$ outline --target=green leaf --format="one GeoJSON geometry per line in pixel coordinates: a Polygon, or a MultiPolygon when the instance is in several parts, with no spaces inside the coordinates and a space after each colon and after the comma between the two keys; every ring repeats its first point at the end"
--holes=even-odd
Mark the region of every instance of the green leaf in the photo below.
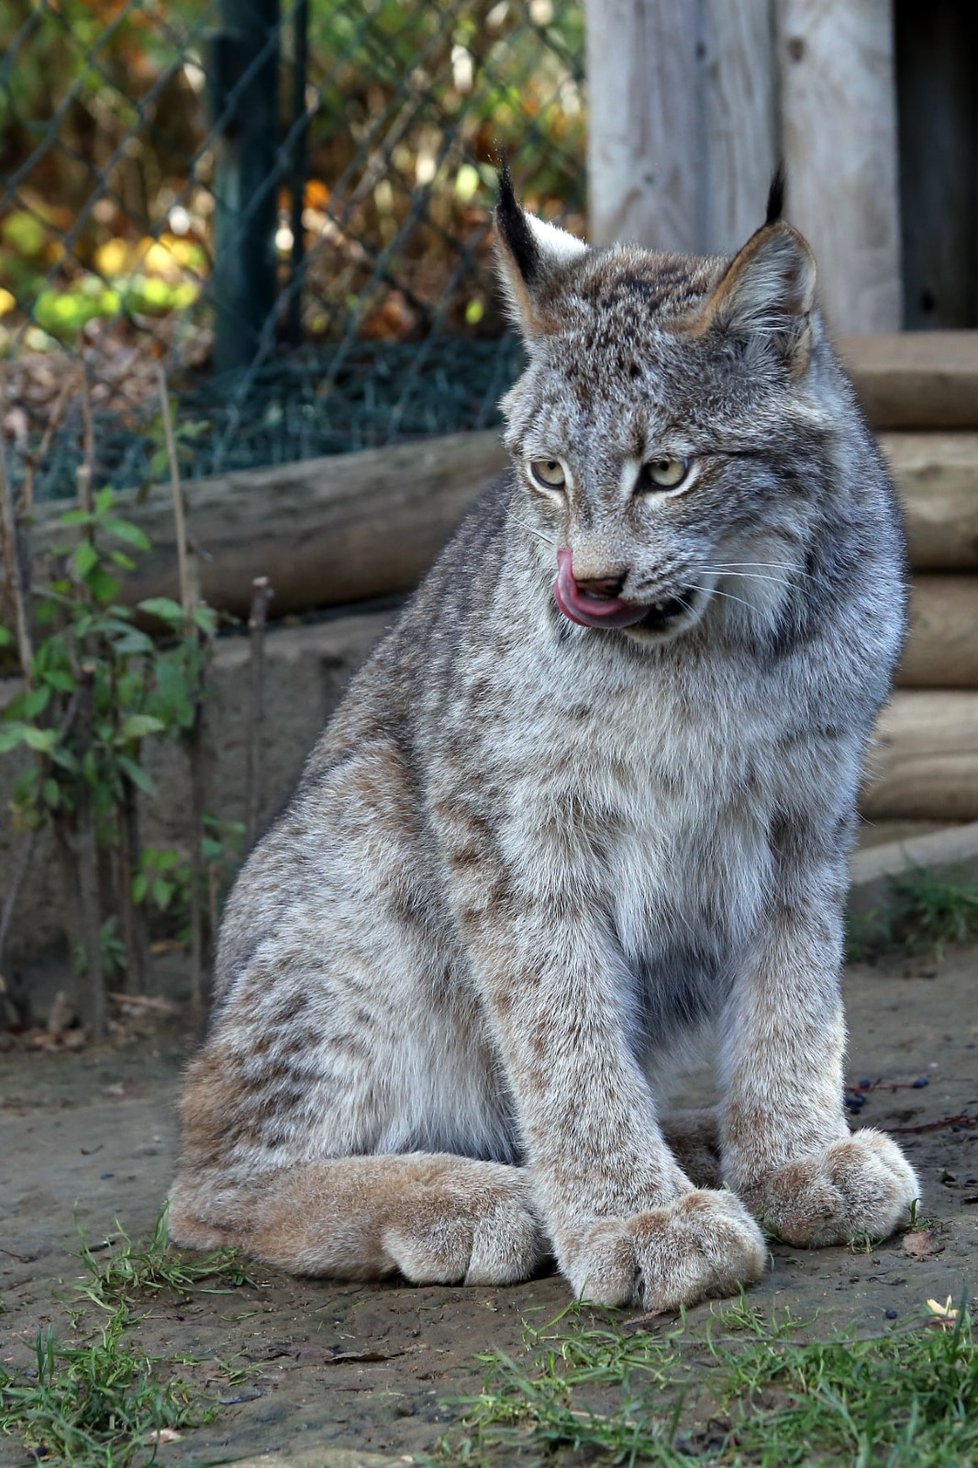
{"type": "Polygon", "coordinates": [[[129,716],[122,725],[119,733],[121,738],[128,741],[142,738],[148,735],[161,732],[165,729],[165,724],[159,719],[149,714],[135,714],[129,716]]]}
{"type": "Polygon", "coordinates": [[[89,512],[79,509],[73,509],[65,512],[58,517],[58,523],[65,526],[78,525],[90,525],[94,523],[95,517],[89,512]]]}
{"type": "Polygon", "coordinates": [[[114,602],[119,592],[121,583],[114,577],[100,567],[89,575],[88,583],[92,592],[99,604],[105,606],[114,602]]]}
{"type": "Polygon", "coordinates": [[[138,605],[139,609],[157,617],[173,625],[178,626],[182,624],[184,619],[183,610],[179,603],[170,598],[162,597],[156,597],[143,600],[138,605]]]}
{"type": "Polygon", "coordinates": [[[57,782],[53,779],[49,777],[44,780],[42,784],[42,793],[49,808],[56,809],[61,805],[61,789],[57,782]]]}
{"type": "Polygon", "coordinates": [[[205,606],[199,606],[194,610],[193,617],[194,623],[210,636],[216,631],[217,623],[216,614],[212,608],[205,606]]]}
{"type": "Polygon", "coordinates": [[[59,692],[69,694],[74,691],[75,681],[70,673],[62,669],[51,668],[42,670],[40,675],[49,686],[59,692]]]}
{"type": "Polygon", "coordinates": [[[136,549],[147,552],[151,547],[151,542],[143,530],[136,525],[129,521],[120,519],[111,519],[104,522],[103,529],[110,534],[136,549]]]}
{"type": "Polygon", "coordinates": [[[0,647],[11,645],[14,640],[12,633],[6,628],[0,625],[0,647]]]}
{"type": "Polygon", "coordinates": [[[151,796],[155,794],[155,786],[152,780],[145,770],[128,756],[120,755],[117,760],[120,768],[127,776],[131,783],[146,794],[151,796]]]}
{"type": "Polygon", "coordinates": [[[47,707],[50,701],[52,688],[44,683],[26,693],[24,701],[24,714],[29,719],[34,719],[47,707]]]}
{"type": "Polygon", "coordinates": [[[0,724],[0,754],[9,752],[21,744],[26,726],[21,723],[10,722],[5,724],[0,724]]]}
{"type": "Polygon", "coordinates": [[[132,900],[138,904],[144,902],[148,891],[148,881],[145,874],[140,873],[133,879],[132,888],[132,900]]]}
{"type": "Polygon", "coordinates": [[[134,570],[136,564],[130,556],[120,551],[112,551],[110,554],[110,559],[112,563],[127,571],[134,570]]]}
{"type": "Polygon", "coordinates": [[[175,889],[173,884],[157,877],[153,882],[152,888],[154,900],[161,910],[165,911],[170,903],[175,889]]]}
{"type": "Polygon", "coordinates": [[[75,568],[80,577],[87,578],[99,562],[99,555],[92,543],[87,540],[82,540],[75,549],[72,559],[75,568]]]}
{"type": "Polygon", "coordinates": [[[95,509],[96,515],[102,517],[111,509],[115,502],[115,494],[111,487],[105,486],[96,493],[95,500],[95,509]]]}
{"type": "Polygon", "coordinates": [[[155,645],[148,635],[134,628],[129,628],[125,635],[120,637],[113,645],[115,653],[122,656],[134,654],[152,654],[155,645]]]}
{"type": "Polygon", "coordinates": [[[78,772],[79,766],[77,757],[69,750],[59,744],[50,750],[50,756],[53,762],[74,775],[78,772]]]}
{"type": "Polygon", "coordinates": [[[52,753],[58,741],[58,731],[51,729],[40,729],[29,725],[23,727],[21,738],[31,748],[46,754],[52,753]]]}

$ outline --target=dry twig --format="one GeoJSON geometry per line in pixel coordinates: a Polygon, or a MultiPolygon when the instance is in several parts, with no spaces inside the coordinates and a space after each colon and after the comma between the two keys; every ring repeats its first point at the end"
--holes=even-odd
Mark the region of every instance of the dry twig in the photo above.
{"type": "Polygon", "coordinates": [[[264,718],[264,652],[268,605],[274,595],[268,576],[254,577],[249,629],[249,644],[251,683],[251,701],[248,729],[246,772],[247,805],[246,824],[246,847],[250,850],[256,838],[263,791],[261,752],[261,741],[264,718]]]}

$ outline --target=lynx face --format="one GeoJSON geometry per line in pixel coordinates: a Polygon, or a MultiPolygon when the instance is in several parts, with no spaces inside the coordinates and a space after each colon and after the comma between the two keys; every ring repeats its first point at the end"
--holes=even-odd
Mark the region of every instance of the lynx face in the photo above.
{"type": "Polygon", "coordinates": [[[505,184],[497,220],[502,281],[529,352],[527,369],[503,402],[508,443],[526,490],[526,522],[535,529],[542,563],[554,574],[554,598],[570,621],[594,628],[618,627],[648,642],[672,639],[702,620],[718,596],[741,606],[759,630],[775,621],[790,572],[802,566],[797,530],[807,502],[817,499],[817,475],[805,476],[806,443],[822,440],[831,428],[810,390],[812,366],[814,265],[807,245],[790,226],[775,220],[760,229],[733,261],[693,260],[622,247],[599,253],[520,210],[505,184]]]}

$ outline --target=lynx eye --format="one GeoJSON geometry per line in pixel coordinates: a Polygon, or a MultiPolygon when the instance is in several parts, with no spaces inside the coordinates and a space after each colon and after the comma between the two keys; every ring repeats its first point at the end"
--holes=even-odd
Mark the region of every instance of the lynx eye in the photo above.
{"type": "Polygon", "coordinates": [[[565,474],[562,464],[555,459],[531,461],[528,465],[530,476],[540,487],[551,490],[564,488],[565,482],[565,474]]]}
{"type": "Polygon", "coordinates": [[[691,462],[688,458],[680,458],[668,456],[663,456],[649,461],[643,465],[640,487],[647,489],[659,489],[663,490],[676,488],[684,482],[690,472],[691,462]]]}

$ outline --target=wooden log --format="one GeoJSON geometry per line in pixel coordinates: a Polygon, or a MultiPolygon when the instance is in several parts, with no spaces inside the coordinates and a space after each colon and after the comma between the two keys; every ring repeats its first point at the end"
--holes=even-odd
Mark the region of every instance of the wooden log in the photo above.
{"type": "Polygon", "coordinates": [[[871,819],[914,818],[968,821],[978,820],[978,691],[899,690],[895,692],[877,724],[877,743],[870,760],[868,784],[861,802],[862,813],[871,819]]]}
{"type": "Polygon", "coordinates": [[[788,217],[808,238],[816,254],[822,298],[830,321],[837,330],[869,332],[898,330],[902,321],[901,245],[897,177],[897,146],[892,17],[890,0],[781,0],[776,9],[779,26],[779,65],[784,152],[788,182],[788,217]]]}
{"type": "Polygon", "coordinates": [[[910,631],[897,682],[901,687],[978,689],[978,576],[923,575],[914,578],[911,585],[910,631]]]}
{"type": "Polygon", "coordinates": [[[952,433],[880,433],[879,441],[893,473],[904,507],[911,565],[916,570],[972,571],[978,569],[978,432],[952,433]]]}
{"type": "Polygon", "coordinates": [[[861,402],[872,425],[877,429],[978,429],[978,331],[961,330],[957,331],[914,331],[838,337],[841,355],[853,377],[861,402]]]}
{"type": "MultiPolygon", "coordinates": [[[[200,553],[200,582],[205,602],[242,618],[249,615],[254,578],[267,575],[275,589],[274,616],[413,590],[480,487],[506,466],[509,460],[496,431],[448,437],[200,480],[186,486],[190,534],[200,553]]],[[[141,558],[138,571],[125,579],[120,598],[131,604],[148,597],[179,595],[169,501],[159,492],[142,504],[123,496],[124,511],[149,535],[153,550],[141,558]]],[[[58,538],[46,506],[35,532],[35,545],[41,549],[58,538]]]]}

